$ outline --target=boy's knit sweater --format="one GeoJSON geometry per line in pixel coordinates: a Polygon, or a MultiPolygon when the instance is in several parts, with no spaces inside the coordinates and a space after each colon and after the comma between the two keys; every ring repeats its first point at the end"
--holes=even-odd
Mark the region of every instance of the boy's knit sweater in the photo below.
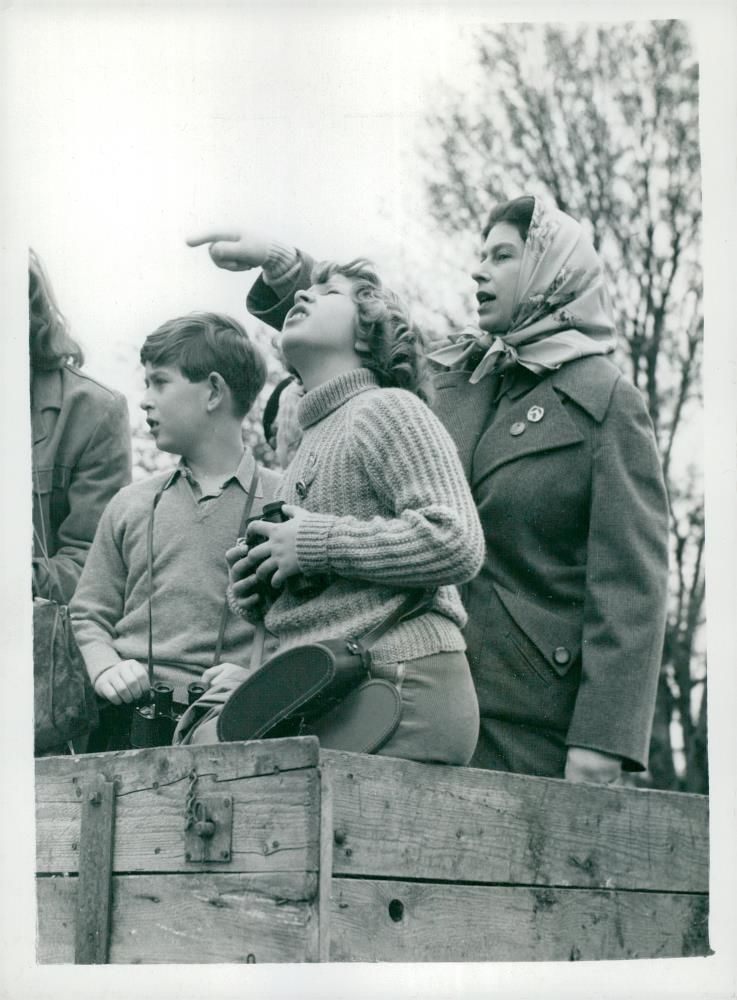
{"type": "Polygon", "coordinates": [[[438,588],[429,612],[394,627],[371,651],[375,662],[399,662],[443,651],[463,650],[465,646],[460,630],[467,619],[455,586],[474,577],[483,562],[484,544],[478,516],[453,443],[439,421],[419,398],[402,389],[380,389],[373,373],[363,368],[343,374],[307,393],[298,406],[304,438],[278,489],[278,496],[311,512],[298,522],[297,555],[301,570],[319,586],[315,597],[298,597],[285,588],[265,615],[265,626],[278,637],[280,650],[315,639],[357,636],[376,625],[405,598],[407,588],[438,588]]]}
{"type": "MultiPolygon", "coordinates": [[[[75,636],[93,684],[105,669],[126,658],[147,663],[148,621],[147,532],[154,495],[168,481],[155,512],[152,616],[156,678],[174,683],[178,700],[182,699],[182,689],[212,664],[228,579],[224,553],[236,540],[254,467],[253,458],[247,454],[219,496],[197,500],[182,468],[124,487],[110,502],[101,519],[78,586],[69,608],[75,636]]],[[[221,660],[248,667],[253,627],[228,615],[221,660]]],[[[261,470],[253,508],[254,515],[272,495],[278,477],[267,470],[261,470]]]]}

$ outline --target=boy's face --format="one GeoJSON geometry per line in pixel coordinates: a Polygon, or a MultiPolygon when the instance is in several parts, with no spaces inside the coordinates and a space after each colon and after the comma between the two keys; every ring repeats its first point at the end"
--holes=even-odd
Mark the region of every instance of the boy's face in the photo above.
{"type": "Polygon", "coordinates": [[[177,366],[163,365],[153,365],[149,361],[145,365],[145,382],[146,390],[140,404],[146,415],[146,419],[157,446],[160,450],[187,457],[201,441],[208,411],[207,406],[210,390],[209,381],[190,382],[177,366]]]}
{"type": "Polygon", "coordinates": [[[333,274],[327,282],[313,285],[308,290],[296,292],[294,305],[287,315],[283,326],[281,347],[286,357],[298,368],[298,358],[305,351],[353,352],[355,346],[357,309],[352,297],[353,282],[343,274],[333,274]]]}

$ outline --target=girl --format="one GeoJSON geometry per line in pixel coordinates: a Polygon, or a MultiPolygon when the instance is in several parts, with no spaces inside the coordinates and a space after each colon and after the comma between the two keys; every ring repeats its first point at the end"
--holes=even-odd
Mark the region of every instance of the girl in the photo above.
{"type": "Polygon", "coordinates": [[[33,595],[67,604],[73,595],[101,514],[111,497],[131,479],[131,446],[127,405],[123,396],[79,370],[84,361],[81,349],[68,332],[67,323],[58,306],[47,274],[37,253],[29,251],[29,344],[30,348],[34,551],[33,556],[33,595]]]}
{"type": "Polygon", "coordinates": [[[356,260],[345,266],[326,264],[315,267],[310,288],[299,293],[285,320],[280,348],[305,389],[297,411],[304,436],[277,492],[286,502],[284,523],[254,522],[249,533],[267,538],[256,546],[230,550],[232,604],[244,614],[253,614],[258,605],[253,586],[269,579],[276,595],[263,620],[282,650],[314,640],[355,636],[374,627],[403,602],[409,588],[433,588],[431,604],[423,613],[395,625],[372,649],[372,674],[393,681],[401,693],[402,713],[399,726],[379,753],[416,760],[461,765],[469,762],[478,736],[478,705],[460,633],[466,618],[456,586],[477,574],[483,558],[483,538],[478,516],[452,441],[424,402],[422,342],[399,299],[385,287],[368,261],[356,260]],[[314,584],[310,591],[285,585],[297,575],[314,584]]]}

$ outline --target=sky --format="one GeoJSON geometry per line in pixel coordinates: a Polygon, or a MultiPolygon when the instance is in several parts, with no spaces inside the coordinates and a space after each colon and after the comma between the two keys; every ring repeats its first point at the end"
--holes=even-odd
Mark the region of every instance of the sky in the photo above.
{"type": "MultiPolygon", "coordinates": [[[[2,149],[2,290],[10,289],[15,311],[3,330],[4,390],[0,403],[4,449],[10,439],[22,445],[4,471],[10,487],[0,491],[0,525],[7,566],[0,589],[7,668],[10,672],[30,629],[24,539],[32,537],[22,469],[28,432],[25,317],[26,247],[30,244],[42,255],[73,332],[86,348],[90,373],[126,391],[133,407],[139,391],[135,362],[139,344],[161,321],[194,309],[218,309],[247,320],[243,302],[250,278],[215,269],[205,251],[186,248],[185,237],[213,223],[248,227],[338,259],[364,253],[378,260],[391,280],[419,211],[423,162],[416,149],[423,120],[448,82],[463,87],[468,28],[491,18],[563,17],[563,5],[412,3],[205,4],[4,3],[0,18],[0,145],[2,149]]],[[[737,111],[734,50],[737,33],[716,18],[701,31],[706,245],[706,432],[703,445],[707,468],[709,647],[713,672],[710,728],[734,735],[735,447],[737,369],[731,289],[737,248],[734,206],[737,111]]],[[[518,980],[499,969],[489,981],[470,966],[463,973],[428,967],[403,979],[405,996],[432,996],[442,982],[451,996],[488,996],[490,980],[497,986],[518,980]]],[[[565,17],[690,16],[707,19],[727,3],[622,3],[566,5],[565,17]]],[[[653,998],[666,988],[687,990],[690,975],[679,962],[663,962],[648,976],[638,962],[637,981],[653,998]]],[[[606,975],[595,969],[576,995],[590,997],[623,980],[609,966],[606,975]]],[[[734,823],[735,795],[712,796],[714,827],[734,823]]],[[[31,837],[7,855],[18,870],[33,870],[31,837]]],[[[725,883],[734,877],[734,858],[715,847],[714,866],[725,883]]],[[[51,970],[50,995],[66,997],[64,971],[51,970]]],[[[416,257],[431,272],[438,247],[421,246],[416,257]]],[[[13,924],[0,925],[6,946],[15,941],[13,924]]],[[[721,902],[720,918],[734,918],[734,903],[721,902]]],[[[698,996],[706,996],[707,971],[700,967],[698,996]]],[[[552,996],[553,974],[547,966],[544,996],[552,996]]],[[[3,729],[12,701],[0,698],[3,729]]],[[[358,988],[354,982],[352,996],[377,995],[358,988]]],[[[719,771],[719,757],[712,755],[712,776],[719,771]]],[[[398,978],[389,968],[389,993],[398,978]]],[[[380,981],[381,969],[364,982],[380,981]]]]}
{"type": "Polygon", "coordinates": [[[303,246],[320,256],[393,258],[422,188],[416,145],[423,118],[441,81],[459,79],[464,50],[459,21],[442,8],[432,13],[385,8],[264,8],[98,8],[64,7],[18,11],[13,27],[24,44],[11,47],[10,77],[18,81],[14,154],[24,179],[23,230],[46,264],[61,307],[85,349],[90,373],[129,391],[133,350],[160,322],[193,309],[220,309],[245,319],[243,298],[252,276],[216,271],[204,249],[187,249],[184,237],[210,225],[242,226],[303,246]]]}

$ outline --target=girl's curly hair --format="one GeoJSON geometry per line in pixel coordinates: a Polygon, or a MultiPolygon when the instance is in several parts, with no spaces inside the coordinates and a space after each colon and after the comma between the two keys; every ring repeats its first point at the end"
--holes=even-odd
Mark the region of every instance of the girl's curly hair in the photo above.
{"type": "Polygon", "coordinates": [[[319,284],[327,282],[332,275],[341,274],[352,282],[352,297],[357,307],[357,332],[359,339],[356,349],[365,367],[373,371],[381,387],[396,387],[406,389],[427,402],[429,397],[428,369],[425,359],[425,339],[420,330],[413,325],[408,309],[399,297],[383,284],[372,262],[363,258],[357,258],[344,265],[328,262],[316,263],[312,273],[312,283],[319,284]]]}
{"type": "Polygon", "coordinates": [[[67,321],[59,308],[49,279],[41,260],[31,248],[29,254],[29,341],[31,369],[35,371],[53,370],[64,367],[68,362],[81,368],[84,362],[82,349],[69,333],[67,321]]]}

